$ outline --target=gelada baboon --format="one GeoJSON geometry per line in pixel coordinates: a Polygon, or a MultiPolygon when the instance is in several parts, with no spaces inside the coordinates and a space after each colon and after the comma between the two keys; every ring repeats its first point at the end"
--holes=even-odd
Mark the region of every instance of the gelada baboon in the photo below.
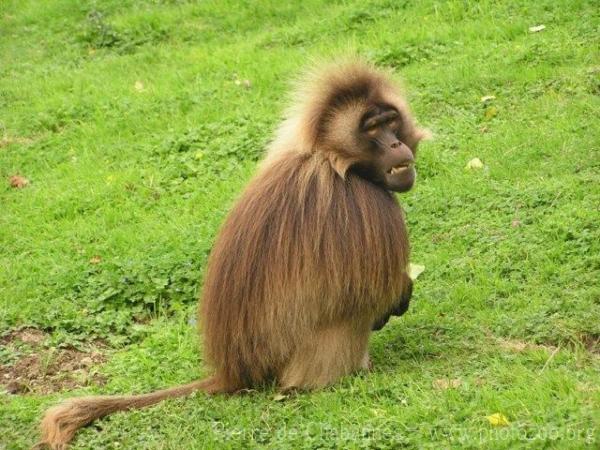
{"type": "Polygon", "coordinates": [[[261,166],[225,220],[217,238],[208,263],[200,309],[205,355],[213,370],[211,378],[147,394],[131,396],[101,396],[72,399],[47,411],[42,423],[42,443],[58,449],[65,446],[79,428],[112,412],[142,407],[199,390],[209,393],[232,393],[273,382],[283,389],[317,389],[369,365],[367,345],[370,332],[383,326],[391,314],[401,314],[406,310],[412,287],[407,272],[409,249],[403,214],[392,192],[409,191],[415,181],[414,156],[418,143],[426,133],[417,127],[397,87],[386,74],[358,61],[336,65],[308,77],[302,85],[261,166]]]}

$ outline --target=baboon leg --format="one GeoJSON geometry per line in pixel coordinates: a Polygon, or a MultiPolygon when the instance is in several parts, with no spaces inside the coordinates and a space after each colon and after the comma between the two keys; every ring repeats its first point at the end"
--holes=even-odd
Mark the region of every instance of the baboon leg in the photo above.
{"type": "Polygon", "coordinates": [[[371,371],[373,366],[370,358],[368,350],[366,350],[363,356],[361,363],[360,369],[366,371],[371,371]]]}
{"type": "Polygon", "coordinates": [[[306,342],[299,346],[289,362],[282,371],[279,384],[283,390],[298,389],[312,389],[324,387],[336,381],[343,376],[357,371],[365,366],[365,354],[368,358],[367,349],[369,330],[359,331],[354,327],[348,324],[334,326],[317,332],[308,337],[306,342]]]}

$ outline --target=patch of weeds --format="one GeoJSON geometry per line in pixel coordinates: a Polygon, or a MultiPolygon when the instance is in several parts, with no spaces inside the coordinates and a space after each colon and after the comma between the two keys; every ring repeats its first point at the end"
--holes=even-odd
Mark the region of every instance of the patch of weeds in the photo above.
{"type": "Polygon", "coordinates": [[[580,339],[584,347],[588,351],[596,355],[600,356],[600,333],[585,333],[580,336],[580,339]]]}
{"type": "Polygon", "coordinates": [[[52,340],[56,345],[78,347],[95,340],[104,340],[110,346],[116,348],[141,340],[147,334],[147,327],[145,323],[140,323],[136,318],[143,318],[147,322],[149,314],[140,307],[134,307],[130,310],[126,309],[117,310],[103,306],[98,306],[95,300],[82,300],[72,296],[56,298],[52,300],[57,303],[66,302],[74,303],[78,301],[86,305],[75,314],[62,314],[51,312],[45,322],[52,324],[47,329],[52,332],[52,340]]]}
{"type": "Polygon", "coordinates": [[[161,167],[161,191],[177,192],[181,194],[198,192],[202,185],[206,185],[207,178],[224,179],[239,171],[240,164],[256,161],[261,157],[266,144],[267,136],[265,130],[271,128],[264,122],[253,120],[246,116],[242,116],[220,124],[214,123],[204,124],[189,130],[169,135],[159,144],[151,148],[149,160],[156,166],[161,167]],[[203,182],[199,187],[198,183],[185,183],[202,177],[203,182]]]}
{"type": "Polygon", "coordinates": [[[205,156],[211,160],[215,160],[232,157],[240,161],[257,161],[261,156],[267,140],[267,134],[264,130],[270,128],[267,123],[255,120],[245,115],[219,123],[207,123],[181,133],[169,135],[154,151],[155,155],[166,156],[177,154],[185,154],[198,160],[202,160],[205,156]],[[197,154],[198,150],[202,154],[197,154]]]}
{"type": "Polygon", "coordinates": [[[376,2],[376,7],[380,12],[381,15],[386,15],[392,12],[397,14],[401,10],[405,10],[412,4],[407,0],[383,0],[376,2]]]}
{"type": "Polygon", "coordinates": [[[556,66],[564,64],[567,61],[573,59],[573,50],[566,51],[561,42],[551,42],[545,41],[543,42],[535,42],[517,51],[513,58],[512,64],[516,64],[518,65],[525,64],[530,66],[541,65],[556,66]]]}
{"type": "Polygon", "coordinates": [[[110,48],[120,45],[123,41],[123,37],[105,20],[105,16],[100,12],[95,9],[88,14],[86,24],[83,32],[80,37],[82,41],[87,43],[91,48],[110,48]]]}
{"type": "Polygon", "coordinates": [[[354,31],[368,27],[371,24],[381,19],[389,18],[390,14],[397,13],[400,9],[405,9],[408,5],[408,1],[384,1],[377,5],[371,4],[364,8],[353,10],[348,14],[341,18],[343,24],[340,29],[347,31],[354,31]]]}
{"type": "MultiPolygon", "coordinates": [[[[79,279],[73,283],[65,294],[56,295],[55,287],[50,285],[46,296],[55,304],[77,305],[68,311],[50,310],[40,325],[52,333],[52,338],[55,344],[79,347],[87,342],[100,339],[112,347],[119,347],[132,342],[137,342],[146,335],[148,322],[159,315],[171,315],[188,308],[197,302],[197,291],[201,275],[200,267],[204,266],[208,251],[199,255],[198,260],[182,260],[175,255],[167,255],[162,258],[147,258],[143,260],[115,260],[97,264],[83,271],[79,279]]],[[[4,359],[6,355],[0,352],[0,358],[4,359]]]]}
{"type": "Polygon", "coordinates": [[[170,258],[164,258],[157,264],[150,266],[144,262],[128,260],[124,261],[118,260],[97,266],[88,270],[84,279],[74,286],[74,295],[87,299],[91,298],[95,299],[92,307],[96,312],[111,309],[130,308],[137,313],[133,316],[139,321],[144,321],[148,314],[155,313],[161,308],[176,309],[187,303],[192,303],[196,301],[196,291],[200,274],[199,263],[191,261],[176,261],[170,258]]]}
{"type": "Polygon", "coordinates": [[[595,86],[594,81],[593,72],[590,71],[588,76],[584,75],[578,77],[568,76],[561,76],[546,80],[541,80],[528,87],[527,94],[533,98],[537,98],[552,94],[560,94],[570,96],[583,93],[587,90],[592,94],[595,89],[600,93],[600,77],[596,74],[595,86]]]}
{"type": "Polygon", "coordinates": [[[166,39],[168,35],[168,31],[157,20],[144,20],[128,28],[123,27],[119,28],[108,22],[104,14],[97,10],[92,10],[88,15],[85,23],[82,27],[82,31],[78,37],[80,41],[88,48],[95,49],[113,49],[121,53],[132,53],[138,47],[150,43],[155,43],[160,42],[166,39]]]}
{"type": "Polygon", "coordinates": [[[315,34],[303,29],[283,29],[285,30],[277,31],[268,35],[258,45],[264,48],[281,47],[285,48],[292,47],[300,47],[311,44],[315,39],[315,34]]]}
{"type": "Polygon", "coordinates": [[[374,60],[379,64],[396,68],[404,67],[416,63],[420,63],[435,59],[443,60],[450,50],[447,44],[434,42],[423,42],[419,43],[405,43],[400,45],[392,43],[388,43],[382,46],[373,53],[374,60]]]}
{"type": "Polygon", "coordinates": [[[77,104],[66,104],[52,110],[42,112],[37,115],[33,121],[33,127],[37,130],[47,130],[55,133],[60,131],[69,124],[80,124],[91,115],[87,105],[77,104]]]}
{"type": "Polygon", "coordinates": [[[600,66],[596,66],[587,70],[584,77],[585,81],[586,81],[587,91],[592,94],[596,95],[600,95],[600,66]]]}
{"type": "Polygon", "coordinates": [[[374,21],[381,15],[370,11],[361,10],[353,11],[346,17],[344,21],[346,25],[346,30],[356,30],[360,28],[364,25],[374,21]]]}

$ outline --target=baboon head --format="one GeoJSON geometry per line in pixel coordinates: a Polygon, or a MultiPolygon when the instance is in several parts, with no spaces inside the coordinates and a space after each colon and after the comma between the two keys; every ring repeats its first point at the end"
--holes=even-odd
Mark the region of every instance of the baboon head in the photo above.
{"type": "Polygon", "coordinates": [[[304,109],[306,123],[313,123],[312,129],[304,130],[312,133],[311,151],[324,152],[334,168],[342,177],[349,172],[356,174],[390,191],[405,192],[413,186],[416,177],[415,166],[415,155],[419,141],[428,135],[427,131],[417,127],[408,106],[395,83],[383,72],[361,63],[349,63],[342,71],[338,66],[315,79],[306,87],[309,91],[318,93],[314,98],[306,97],[304,109]]]}

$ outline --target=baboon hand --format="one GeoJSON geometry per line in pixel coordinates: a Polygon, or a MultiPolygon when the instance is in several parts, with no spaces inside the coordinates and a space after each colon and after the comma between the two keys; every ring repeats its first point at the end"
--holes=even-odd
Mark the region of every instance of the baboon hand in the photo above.
{"type": "Polygon", "coordinates": [[[404,289],[397,303],[385,314],[377,320],[375,322],[372,327],[372,330],[375,331],[381,330],[389,320],[391,316],[400,316],[407,312],[412,295],[413,287],[413,283],[409,276],[405,273],[403,275],[405,279],[404,289]]]}

